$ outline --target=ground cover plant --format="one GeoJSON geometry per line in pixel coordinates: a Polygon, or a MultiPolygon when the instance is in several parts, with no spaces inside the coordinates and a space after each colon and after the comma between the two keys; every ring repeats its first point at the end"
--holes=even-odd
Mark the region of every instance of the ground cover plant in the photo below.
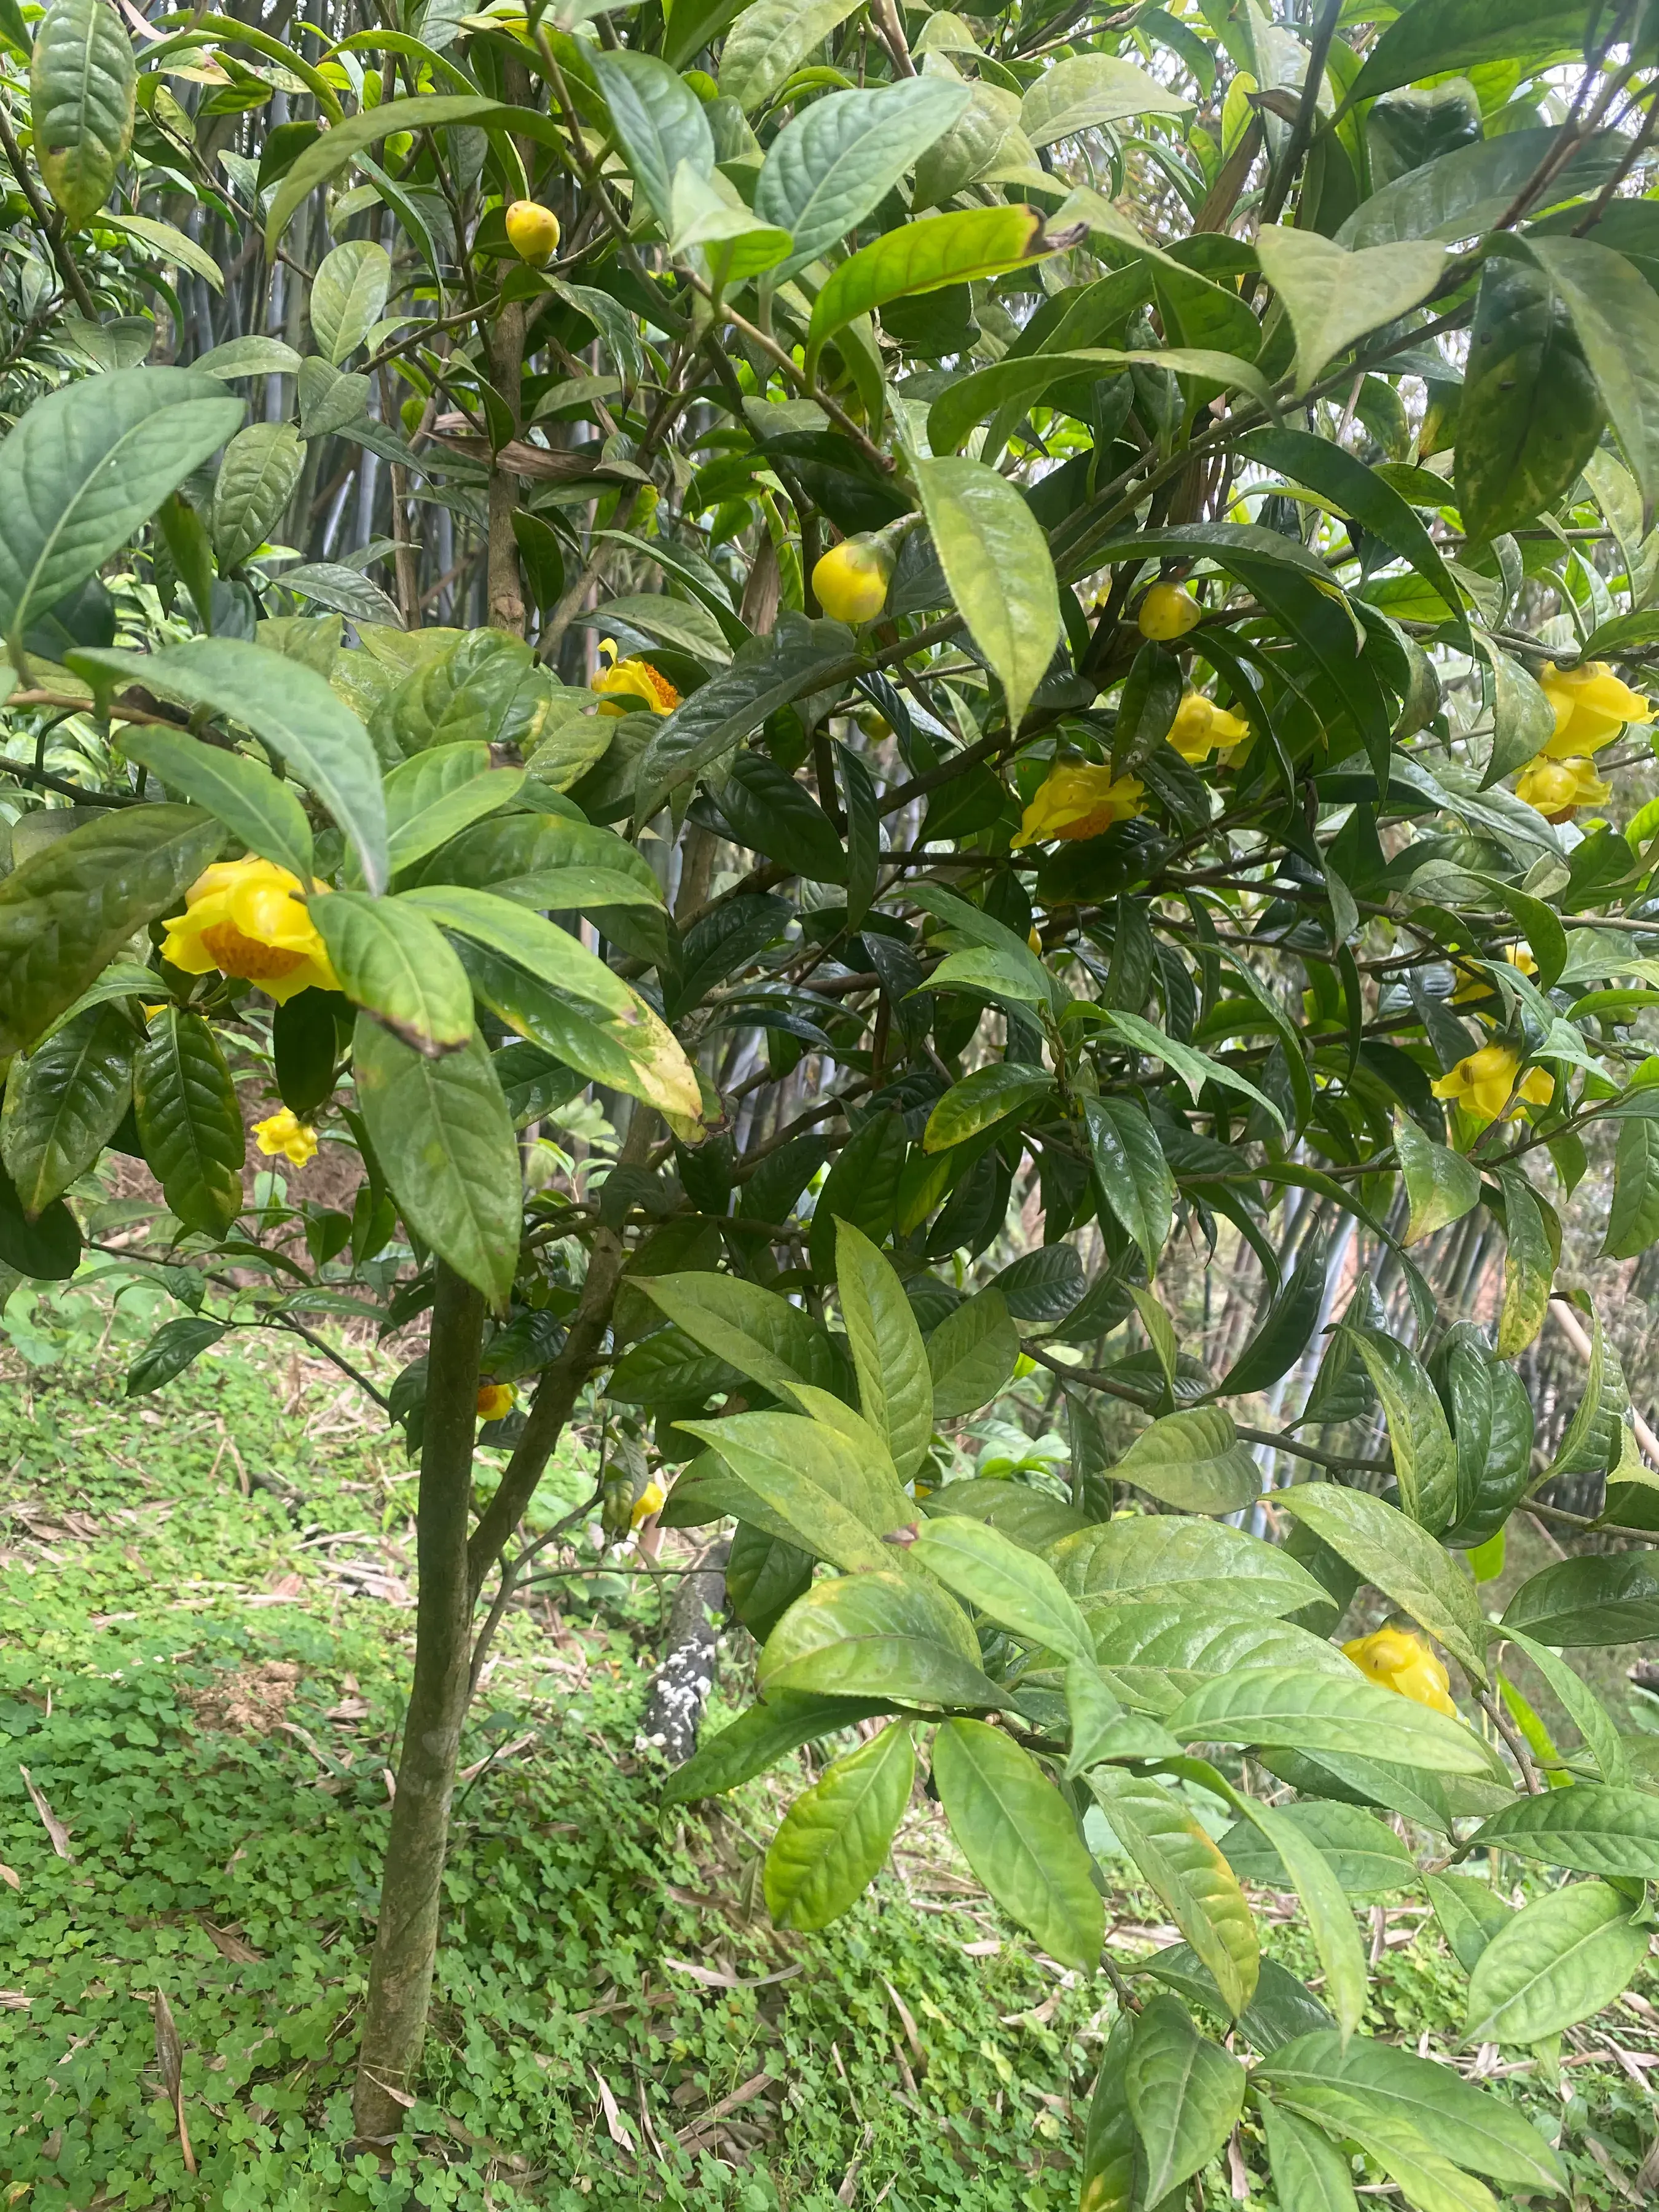
{"type": "Polygon", "coordinates": [[[143,1396],[245,1328],[287,1332],[368,1390],[416,1455],[416,1632],[356,2042],[356,2141],[388,2158],[418,2099],[463,1739],[502,1624],[583,1515],[543,1489],[579,1406],[594,1405],[601,1532],[707,1531],[693,1562],[760,1645],[754,1703],[665,1783],[665,1808],[726,1797],[809,1742],[838,1749],[775,1826],[758,1899],[778,1929],[827,1929],[878,1875],[920,1786],[1000,1910],[1113,2012],[1076,2155],[1088,2212],[1256,2173],[1296,2208],[1386,2187],[1426,2212],[1567,2190],[1560,2151],[1504,2099],[1365,2024],[1370,1957],[1355,1911],[1386,1867],[1423,1888],[1467,1978],[1464,2039],[1546,2074],[1642,1967],[1659,1870],[1659,1772],[1603,1657],[1659,1633],[1655,1443],[1573,1241],[1595,1234],[1619,1304],[1659,1235],[1649,698],[1659,466],[1650,33],[1638,14],[1510,6],[951,13],[724,4],[137,21],[98,0],[0,12],[9,198],[0,550],[10,870],[0,881],[0,1264],[23,1286],[110,1260],[174,1304],[128,1376],[143,1396]],[[1125,1856],[1174,1930],[1150,1988],[1124,1979],[1105,1945],[1104,1864],[1125,1856]],[[1270,1973],[1247,1882],[1298,1899],[1307,1972],[1270,1973]],[[1036,1374],[1046,1424],[963,1456],[961,1431],[1036,1374]],[[1528,1392],[1546,1325],[1581,1357],[1570,1414],[1528,1392]],[[1559,1550],[1494,1607],[1515,1515],[1559,1550]],[[1207,1251],[1229,1291],[1195,1336],[1182,1287],[1207,1251]],[[362,1364],[369,1334],[404,1348],[389,1384],[362,1364]]]}

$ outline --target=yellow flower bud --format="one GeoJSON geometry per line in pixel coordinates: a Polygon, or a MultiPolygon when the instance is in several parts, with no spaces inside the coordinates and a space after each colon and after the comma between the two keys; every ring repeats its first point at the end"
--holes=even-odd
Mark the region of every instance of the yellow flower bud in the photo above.
{"type": "Polygon", "coordinates": [[[552,260],[558,246],[562,229],[557,216],[550,209],[533,200],[517,200],[507,209],[505,222],[508,240],[520,259],[533,268],[544,268],[552,260]]]}
{"type": "Polygon", "coordinates": [[[1611,794],[1611,786],[1596,776],[1593,762],[1589,757],[1553,757],[1547,751],[1535,757],[1517,778],[1515,794],[1553,822],[1566,821],[1580,805],[1603,803],[1611,794]]]}
{"type": "Polygon", "coordinates": [[[884,608],[893,564],[892,556],[871,536],[850,537],[823,555],[813,567],[812,588],[825,617],[855,626],[873,620],[884,608]]]}
{"type": "Polygon", "coordinates": [[[1455,1719],[1461,1718],[1449,1694],[1449,1679],[1444,1665],[1417,1637],[1400,1629],[1386,1628],[1343,1644],[1343,1654],[1371,1680],[1384,1687],[1455,1719]]]}
{"type": "Polygon", "coordinates": [[[633,1504],[630,1514],[630,1528],[636,1531],[644,1522],[659,1511],[665,1500],[665,1492],[659,1480],[653,1477],[633,1504]]]}
{"type": "Polygon", "coordinates": [[[511,1383],[486,1382],[478,1388],[476,1404],[477,1417],[486,1422],[500,1420],[513,1410],[517,1400],[516,1389],[511,1383]]]}
{"type": "Polygon", "coordinates": [[[1141,603],[1137,623],[1141,635],[1150,640],[1163,641],[1177,639],[1190,631],[1202,618],[1202,610],[1188,591],[1182,586],[1161,581],[1152,586],[1141,603]]]}
{"type": "Polygon", "coordinates": [[[303,1168],[316,1154],[319,1146],[313,1129],[285,1108],[254,1126],[253,1133],[259,1152],[268,1157],[283,1157],[296,1168],[303,1168]]]}

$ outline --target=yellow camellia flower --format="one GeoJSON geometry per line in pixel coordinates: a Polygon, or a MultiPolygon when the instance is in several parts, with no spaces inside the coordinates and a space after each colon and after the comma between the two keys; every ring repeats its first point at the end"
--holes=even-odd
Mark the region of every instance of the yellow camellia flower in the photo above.
{"type": "Polygon", "coordinates": [[[253,1133],[260,1152],[269,1157],[283,1157],[296,1168],[303,1168],[317,1153],[319,1146],[314,1129],[285,1108],[254,1126],[253,1133]]]}
{"type": "Polygon", "coordinates": [[[1252,735],[1249,723],[1194,690],[1182,696],[1167,741],[1190,765],[1200,765],[1213,750],[1225,757],[1252,735]]]}
{"type": "Polygon", "coordinates": [[[1446,1668],[1427,1646],[1412,1633],[1389,1627],[1343,1644],[1343,1654],[1372,1681],[1455,1720],[1460,1717],[1449,1694],[1449,1679],[1446,1668]]]}
{"type": "Polygon", "coordinates": [[[512,202],[506,211],[505,222],[508,240],[520,259],[533,268],[544,268],[552,260],[559,243],[562,228],[554,211],[536,201],[526,199],[512,202]]]}
{"type": "Polygon", "coordinates": [[[665,1503],[666,1493],[659,1480],[653,1477],[631,1507],[629,1527],[636,1531],[645,1521],[658,1512],[665,1503]]]}
{"type": "Polygon", "coordinates": [[[486,1422],[500,1420],[512,1411],[517,1401],[517,1391],[511,1383],[486,1382],[478,1388],[476,1403],[477,1417],[486,1422]]]}
{"type": "Polygon", "coordinates": [[[1593,762],[1588,757],[1557,758],[1543,754],[1534,758],[1516,780],[1516,794],[1553,823],[1566,821],[1579,806],[1603,803],[1611,794],[1611,786],[1596,776],[1593,762]]]}
{"type": "Polygon", "coordinates": [[[1138,617],[1138,627],[1143,637],[1164,642],[1177,639],[1190,631],[1202,619],[1202,609],[1185,586],[1160,581],[1151,586],[1141,604],[1138,617]]]}
{"type": "Polygon", "coordinates": [[[611,655],[610,664],[599,670],[592,679],[591,689],[601,695],[600,714],[619,715],[645,708],[663,716],[672,713],[682,702],[676,687],[651,664],[641,659],[617,659],[617,647],[613,638],[600,641],[599,653],[611,655]]]}
{"type": "MultiPolygon", "coordinates": [[[[211,865],[185,893],[185,913],[167,921],[163,958],[188,975],[214,972],[254,981],[280,1005],[312,986],[334,990],[340,988],[320,934],[304,902],[304,890],[297,876],[268,860],[251,858],[211,865]]],[[[312,893],[325,893],[329,886],[313,880],[312,893]]]]}
{"type": "Polygon", "coordinates": [[[1516,1080],[1520,1064],[1518,1054],[1508,1047],[1491,1043],[1457,1063],[1450,1071],[1431,1085],[1434,1097],[1458,1103],[1477,1121],[1488,1123],[1516,1109],[1521,1103],[1547,1105],[1553,1096],[1553,1079],[1540,1068],[1530,1071],[1516,1091],[1516,1080]]]}
{"type": "Polygon", "coordinates": [[[830,549],[814,563],[811,587],[825,616],[854,627],[873,620],[884,607],[894,563],[890,552],[872,536],[854,536],[830,549]]]}
{"type": "Polygon", "coordinates": [[[1010,842],[1013,848],[1052,840],[1079,841],[1099,835],[1115,823],[1128,820],[1143,811],[1144,785],[1132,775],[1115,777],[1109,767],[1073,763],[1054,766],[1024,811],[1018,834],[1010,842]]]}
{"type": "MultiPolygon", "coordinates": [[[[1448,1003],[1455,1006],[1492,995],[1494,987],[1484,975],[1466,968],[1460,962],[1455,969],[1462,980],[1448,1003]]],[[[1508,949],[1504,955],[1505,962],[1529,978],[1538,973],[1538,963],[1526,946],[1515,946],[1508,949]]]]}
{"type": "Polygon", "coordinates": [[[1607,663],[1593,662],[1560,672],[1553,663],[1546,663],[1539,680],[1555,714],[1555,732],[1543,749],[1544,757],[1567,761],[1594,753],[1609,742],[1629,723],[1647,724],[1655,718],[1655,703],[1614,677],[1607,663]]]}

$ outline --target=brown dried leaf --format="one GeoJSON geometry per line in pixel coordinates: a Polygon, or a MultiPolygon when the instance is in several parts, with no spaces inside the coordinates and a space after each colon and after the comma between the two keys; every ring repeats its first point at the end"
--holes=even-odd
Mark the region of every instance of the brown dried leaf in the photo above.
{"type": "Polygon", "coordinates": [[[33,1780],[28,1769],[20,1764],[19,1770],[32,1802],[47,1832],[56,1855],[64,1859],[72,1861],[75,1856],[69,1844],[69,1831],[53,1814],[44,1795],[33,1780]]]}

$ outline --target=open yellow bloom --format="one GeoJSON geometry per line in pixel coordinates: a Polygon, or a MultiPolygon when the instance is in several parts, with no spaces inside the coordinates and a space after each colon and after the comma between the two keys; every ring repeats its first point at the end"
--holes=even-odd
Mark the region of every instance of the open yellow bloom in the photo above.
{"type": "Polygon", "coordinates": [[[1555,714],[1555,732],[1542,750],[1546,757],[1562,761],[1592,754],[1613,739],[1627,723],[1648,724],[1655,718],[1655,703],[1614,677],[1607,663],[1595,662],[1559,672],[1553,663],[1546,663],[1539,682],[1555,714]]]}
{"type": "Polygon", "coordinates": [[[1190,765],[1200,765],[1212,750],[1225,756],[1249,739],[1252,733],[1249,723],[1194,690],[1182,696],[1167,741],[1190,765]]]}
{"type": "Polygon", "coordinates": [[[1530,1070],[1516,1091],[1515,1080],[1520,1066],[1519,1055],[1508,1047],[1491,1043],[1463,1060],[1431,1085],[1434,1097],[1460,1104],[1476,1120],[1488,1123],[1518,1108],[1521,1103],[1547,1105],[1553,1096],[1553,1079],[1543,1069],[1530,1070]]]}
{"type": "Polygon", "coordinates": [[[1141,635],[1150,640],[1164,641],[1176,640],[1189,632],[1202,619],[1202,609],[1185,586],[1166,582],[1156,582],[1147,591],[1139,608],[1137,624],[1141,635]]]}
{"type": "Polygon", "coordinates": [[[1143,811],[1144,786],[1137,778],[1127,775],[1114,778],[1110,767],[1074,763],[1055,765],[1025,810],[1018,835],[1010,842],[1013,848],[1051,840],[1083,840],[1099,835],[1117,822],[1128,820],[1143,811]]]}
{"type": "MultiPolygon", "coordinates": [[[[296,875],[270,861],[252,858],[211,865],[185,892],[185,914],[167,920],[162,957],[188,975],[214,972],[252,981],[280,1004],[313,986],[332,990],[340,988],[323,940],[304,903],[304,889],[296,875]]],[[[313,894],[326,892],[328,886],[313,880],[313,894]]]]}
{"type": "Polygon", "coordinates": [[[283,1157],[296,1168],[302,1168],[318,1153],[318,1140],[313,1128],[301,1121],[289,1109],[285,1108],[254,1126],[253,1133],[260,1152],[269,1157],[283,1157]]]}
{"type": "Polygon", "coordinates": [[[629,1526],[636,1531],[644,1522],[659,1511],[665,1500],[665,1492],[659,1480],[653,1477],[631,1507],[629,1526]]]}
{"type": "Polygon", "coordinates": [[[1449,1679],[1444,1664],[1417,1637],[1399,1629],[1386,1628],[1343,1644],[1343,1654],[1374,1682],[1456,1720],[1460,1717],[1449,1694],[1449,1679]]]}
{"type": "Polygon", "coordinates": [[[1516,795],[1553,822],[1566,821],[1579,806],[1604,802],[1611,794],[1611,786],[1596,776],[1593,762],[1588,757],[1554,758],[1545,753],[1535,757],[1516,779],[1516,795]]]}
{"type": "Polygon", "coordinates": [[[681,696],[672,683],[648,662],[640,659],[617,659],[617,647],[613,638],[601,641],[599,650],[611,656],[611,663],[596,672],[591,682],[592,690],[602,695],[600,714],[621,715],[643,708],[666,716],[681,704],[681,696]]]}
{"type": "Polygon", "coordinates": [[[478,1419],[486,1422],[501,1419],[513,1410],[517,1400],[516,1389],[511,1383],[486,1382],[478,1388],[476,1404],[478,1419]]]}

